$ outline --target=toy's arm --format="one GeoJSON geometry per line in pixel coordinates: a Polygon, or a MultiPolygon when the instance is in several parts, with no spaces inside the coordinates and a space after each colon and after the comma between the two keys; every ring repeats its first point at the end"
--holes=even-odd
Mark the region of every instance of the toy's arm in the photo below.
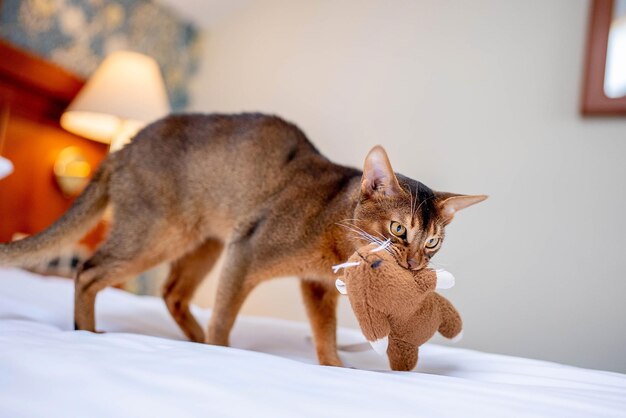
{"type": "Polygon", "coordinates": [[[441,323],[438,330],[443,336],[454,341],[455,339],[460,340],[462,333],[463,323],[460,315],[451,302],[444,297],[438,294],[435,294],[441,318],[441,323]]]}

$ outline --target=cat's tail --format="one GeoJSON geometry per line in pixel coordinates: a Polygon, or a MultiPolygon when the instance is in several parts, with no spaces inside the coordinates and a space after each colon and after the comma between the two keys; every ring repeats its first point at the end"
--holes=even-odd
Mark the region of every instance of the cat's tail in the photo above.
{"type": "Polygon", "coordinates": [[[5,244],[0,244],[0,266],[7,266],[24,267],[56,256],[66,247],[76,242],[95,226],[101,217],[107,205],[109,198],[108,189],[109,181],[112,170],[110,156],[100,166],[83,192],[64,215],[44,231],[24,239],[5,244]]]}
{"type": "Polygon", "coordinates": [[[437,293],[433,293],[436,297],[441,317],[441,323],[438,330],[442,336],[457,342],[462,334],[462,323],[461,316],[453,305],[444,297],[437,293]]]}

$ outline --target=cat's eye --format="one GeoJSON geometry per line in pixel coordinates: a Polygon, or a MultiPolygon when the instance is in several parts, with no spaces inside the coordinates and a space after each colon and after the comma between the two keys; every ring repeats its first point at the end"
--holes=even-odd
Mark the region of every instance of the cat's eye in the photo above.
{"type": "Polygon", "coordinates": [[[432,237],[426,241],[425,246],[427,249],[431,249],[436,248],[440,241],[441,240],[437,237],[432,237]]]}
{"type": "Polygon", "coordinates": [[[394,221],[392,221],[389,228],[391,233],[395,236],[401,238],[406,239],[406,229],[403,225],[398,222],[394,221]]]}

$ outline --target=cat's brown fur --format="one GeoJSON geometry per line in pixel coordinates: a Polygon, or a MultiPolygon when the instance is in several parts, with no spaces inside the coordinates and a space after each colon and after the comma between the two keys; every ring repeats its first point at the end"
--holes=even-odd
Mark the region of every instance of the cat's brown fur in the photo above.
{"type": "Polygon", "coordinates": [[[94,309],[96,294],[107,286],[118,284],[158,263],[172,262],[172,270],[164,289],[164,298],[173,317],[191,341],[226,345],[237,314],[247,295],[262,281],[279,276],[296,276],[301,278],[302,293],[313,330],[320,364],[340,365],[335,342],[337,297],[331,266],[340,263],[365,241],[389,238],[389,220],[401,221],[407,228],[407,242],[392,237],[400,261],[414,268],[423,268],[430,255],[423,250],[424,239],[433,234],[443,237],[443,228],[458,210],[486,198],[435,193],[420,183],[394,173],[383,149],[376,146],[367,157],[364,172],[334,164],[320,154],[297,127],[276,117],[257,114],[236,115],[173,115],[152,124],[141,131],[130,145],[106,159],[85,191],[66,214],[46,231],[21,241],[0,246],[0,265],[22,265],[57,253],[61,247],[76,240],[98,221],[108,204],[112,207],[113,218],[108,238],[82,267],[76,279],[75,320],[77,329],[96,331],[94,309]],[[202,279],[212,267],[223,249],[227,252],[207,337],[189,311],[189,302],[202,279]]]}

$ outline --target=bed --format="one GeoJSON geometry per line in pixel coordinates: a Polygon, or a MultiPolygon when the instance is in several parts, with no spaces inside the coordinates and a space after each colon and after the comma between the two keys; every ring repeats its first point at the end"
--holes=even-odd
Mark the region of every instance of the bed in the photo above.
{"type": "MultiPolygon", "coordinates": [[[[341,353],[347,368],[317,366],[308,324],[258,317],[240,317],[234,329],[230,348],[186,342],[159,298],[134,295],[118,289],[107,289],[100,294],[97,305],[99,327],[106,333],[100,334],[72,330],[73,286],[71,280],[41,276],[18,269],[0,269],[0,417],[173,417],[231,417],[349,417],[410,417],[501,417],[518,416],[609,417],[626,416],[626,375],[578,368],[552,363],[427,344],[421,349],[419,366],[415,372],[390,372],[385,359],[372,352],[341,353]]],[[[340,329],[340,344],[353,344],[364,340],[357,329],[340,329]]],[[[194,309],[196,316],[206,324],[210,315],[209,310],[194,309]]]]}
{"type": "MultiPolygon", "coordinates": [[[[232,349],[186,342],[159,298],[135,296],[122,290],[108,289],[98,296],[98,323],[105,335],[73,331],[73,288],[71,280],[42,276],[15,269],[0,269],[0,418],[39,417],[251,417],[388,417],[462,417],[558,416],[571,417],[626,416],[626,376],[550,363],[426,344],[420,351],[419,369],[410,373],[390,372],[385,359],[372,352],[341,353],[346,369],[317,366],[308,324],[253,317],[239,317],[232,336],[232,349]]],[[[80,148],[94,168],[105,155],[107,147],[67,133],[57,125],[61,113],[85,81],[41,59],[0,41],[0,107],[9,118],[1,153],[15,163],[15,172],[0,183],[0,241],[9,241],[16,232],[36,233],[58,218],[72,202],[61,194],[51,175],[56,155],[69,145],[80,148]]],[[[358,343],[364,340],[357,330],[340,329],[340,344],[358,343]]],[[[92,248],[101,239],[102,231],[97,231],[85,242],[92,248]]],[[[195,308],[196,316],[207,324],[211,312],[195,308]]]]}

